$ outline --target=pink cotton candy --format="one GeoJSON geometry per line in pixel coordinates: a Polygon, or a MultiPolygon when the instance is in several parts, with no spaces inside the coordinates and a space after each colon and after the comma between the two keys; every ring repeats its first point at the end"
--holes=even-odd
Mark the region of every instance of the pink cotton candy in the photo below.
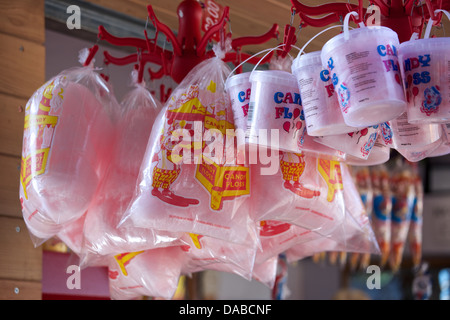
{"type": "Polygon", "coordinates": [[[114,152],[106,174],[96,194],[95,198],[88,208],[84,230],[85,259],[90,260],[89,255],[109,255],[119,252],[128,252],[144,250],[182,243],[176,240],[181,236],[170,232],[141,228],[137,226],[119,226],[120,221],[129,205],[134,193],[141,163],[152,127],[160,109],[160,105],[142,84],[137,84],[125,97],[121,104],[122,110],[117,126],[117,139],[114,152]]]}
{"type": "Polygon", "coordinates": [[[208,269],[213,270],[234,273],[248,280],[251,279],[252,273],[258,242],[254,239],[247,237],[245,244],[237,244],[211,237],[191,233],[186,235],[181,239],[188,244],[180,247],[186,257],[185,263],[183,267],[183,273],[188,274],[208,269]]]}
{"type": "Polygon", "coordinates": [[[227,129],[234,129],[232,108],[228,96],[225,92],[223,83],[230,71],[227,65],[217,58],[211,58],[200,64],[190,72],[173,93],[163,109],[161,121],[154,127],[148,143],[137,184],[137,189],[130,206],[122,222],[129,221],[138,227],[191,233],[214,237],[236,243],[243,243],[250,232],[256,234],[255,225],[251,219],[249,211],[250,179],[249,168],[240,164],[227,162],[230,158],[234,161],[235,157],[229,157],[227,152],[236,152],[233,135],[231,145],[227,143],[227,129]]]}
{"type": "Polygon", "coordinates": [[[114,112],[118,110],[118,105],[112,93],[101,77],[88,67],[68,69],[50,80],[33,94],[25,108],[25,121],[23,141],[20,198],[24,208],[24,216],[28,221],[31,232],[37,231],[38,237],[55,235],[54,226],[74,221],[84,214],[103,175],[110,156],[114,138],[113,126],[114,112]],[[40,219],[40,224],[33,222],[33,219],[40,219]],[[37,230],[47,224],[49,228],[37,230]]]}
{"type": "Polygon", "coordinates": [[[273,220],[266,220],[261,222],[260,237],[261,249],[257,251],[255,264],[263,264],[275,256],[275,257],[287,250],[291,247],[295,245],[311,241],[323,237],[311,230],[287,223],[273,220]]]}
{"type": "Polygon", "coordinates": [[[278,262],[278,256],[274,256],[260,263],[255,262],[253,269],[252,279],[260,282],[265,285],[271,289],[273,289],[276,281],[278,262]]]}
{"type": "Polygon", "coordinates": [[[177,288],[184,257],[181,250],[177,247],[167,247],[137,252],[133,252],[118,254],[113,257],[109,258],[109,282],[111,298],[117,300],[125,300],[134,299],[145,296],[168,299],[172,298],[177,288]]]}
{"type": "Polygon", "coordinates": [[[280,154],[279,169],[274,175],[261,175],[261,165],[252,165],[252,194],[258,195],[252,198],[252,211],[257,221],[268,220],[281,221],[297,225],[306,229],[313,230],[322,235],[328,235],[344,220],[345,212],[343,197],[343,191],[341,165],[338,161],[326,160],[306,155],[284,152],[280,154]]]}
{"type": "MultiPolygon", "coordinates": [[[[364,27],[348,30],[348,22],[346,28],[344,25],[344,32],[327,41],[322,49],[321,54],[322,65],[326,66],[333,83],[337,98],[339,102],[344,120],[347,125],[359,128],[375,125],[393,119],[406,110],[406,102],[401,79],[401,70],[398,60],[398,52],[399,42],[398,35],[391,29],[383,26],[374,28],[364,27]]],[[[344,22],[348,21],[349,13],[344,22]]]]}
{"type": "Polygon", "coordinates": [[[85,214],[75,221],[69,223],[64,225],[58,233],[57,237],[66,244],[69,249],[77,255],[80,256],[80,255],[84,248],[84,242],[83,229],[85,225],[86,215],[85,214]]]}
{"type": "Polygon", "coordinates": [[[287,260],[291,262],[305,258],[324,251],[333,251],[354,252],[375,254],[379,254],[379,248],[363,204],[347,167],[343,165],[342,170],[342,176],[344,188],[344,196],[346,213],[343,220],[329,236],[325,237],[318,235],[315,239],[311,237],[310,241],[292,245],[286,252],[287,260]]]}

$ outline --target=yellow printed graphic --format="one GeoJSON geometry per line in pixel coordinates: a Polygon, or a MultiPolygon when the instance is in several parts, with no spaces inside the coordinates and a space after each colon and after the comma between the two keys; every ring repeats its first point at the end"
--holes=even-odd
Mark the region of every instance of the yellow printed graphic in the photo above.
{"type": "Polygon", "coordinates": [[[127,273],[126,267],[130,262],[130,261],[138,255],[144,252],[144,250],[142,251],[125,253],[116,255],[114,257],[118,264],[124,276],[128,276],[128,271],[127,273]]]}
{"type": "Polygon", "coordinates": [[[288,181],[296,181],[298,182],[304,171],[305,167],[305,161],[296,163],[280,160],[280,168],[282,173],[283,179],[283,180],[288,181]]]}
{"type": "MultiPolygon", "coordinates": [[[[205,124],[205,129],[218,129],[221,133],[225,135],[227,129],[233,129],[235,128],[234,124],[226,120],[218,120],[213,117],[207,116],[206,115],[204,126],[205,124]]],[[[218,114],[222,112],[224,111],[220,111],[218,114]]]]}
{"type": "Polygon", "coordinates": [[[37,150],[25,158],[22,157],[21,164],[20,180],[24,191],[25,198],[28,199],[27,195],[26,188],[30,182],[33,178],[44,173],[45,172],[50,148],[41,149],[37,150]]]}
{"type": "Polygon", "coordinates": [[[153,178],[152,187],[156,188],[160,188],[167,189],[178,177],[181,171],[180,167],[174,170],[164,169],[163,169],[156,167],[153,170],[153,178]]]}
{"type": "Polygon", "coordinates": [[[191,238],[194,244],[197,249],[202,249],[202,246],[200,242],[200,237],[202,237],[197,234],[191,233],[189,233],[189,235],[191,238]]]}
{"type": "Polygon", "coordinates": [[[216,83],[211,80],[209,86],[208,84],[207,90],[208,90],[213,93],[217,92],[216,91],[216,83]]]}
{"type": "Polygon", "coordinates": [[[50,125],[54,127],[56,126],[58,120],[58,116],[40,115],[35,115],[31,114],[33,115],[27,115],[25,116],[24,129],[25,130],[31,127],[36,126],[43,126],[50,125]]]}
{"type": "Polygon", "coordinates": [[[54,81],[52,81],[45,89],[44,88],[43,97],[39,105],[39,109],[40,109],[45,112],[49,112],[50,110],[50,103],[49,103],[52,98],[53,97],[52,92],[54,88],[54,81]]]}
{"type": "Polygon", "coordinates": [[[337,161],[318,159],[318,170],[328,186],[327,201],[331,202],[334,200],[336,192],[339,190],[343,190],[343,186],[342,175],[340,165],[341,164],[337,161]]]}
{"type": "Polygon", "coordinates": [[[194,114],[203,114],[201,115],[209,114],[206,109],[202,104],[200,100],[196,97],[189,100],[182,104],[179,108],[171,110],[168,110],[168,112],[173,113],[194,114]]]}
{"type": "Polygon", "coordinates": [[[64,99],[63,92],[64,94],[64,90],[62,87],[60,91],[58,94],[58,96],[63,100],[64,99]]]}
{"type": "Polygon", "coordinates": [[[220,210],[223,204],[223,200],[229,200],[239,196],[245,195],[250,193],[249,172],[249,168],[241,166],[227,166],[219,165],[203,156],[203,163],[197,165],[197,168],[195,177],[207,190],[211,196],[211,209],[216,210],[220,210]]]}

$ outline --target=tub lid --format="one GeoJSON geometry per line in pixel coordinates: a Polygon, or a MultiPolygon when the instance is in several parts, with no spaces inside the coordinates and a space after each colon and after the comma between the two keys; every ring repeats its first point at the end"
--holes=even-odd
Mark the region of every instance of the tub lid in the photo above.
{"type": "Polygon", "coordinates": [[[250,81],[253,82],[253,81],[268,82],[274,83],[278,85],[284,85],[293,86],[297,87],[297,81],[295,76],[289,72],[285,71],[277,70],[256,70],[251,73],[250,77],[250,81]]]}
{"type": "Polygon", "coordinates": [[[331,39],[326,42],[322,48],[322,60],[327,60],[325,56],[328,56],[329,52],[343,45],[349,45],[349,42],[352,42],[356,40],[361,41],[366,41],[370,44],[371,40],[368,36],[383,36],[394,38],[398,42],[399,42],[397,33],[391,29],[387,27],[381,26],[366,26],[368,27],[356,28],[349,31],[349,39],[347,40],[344,39],[344,33],[337,35],[331,39]]]}
{"type": "Polygon", "coordinates": [[[247,83],[250,85],[250,81],[249,79],[251,72],[245,72],[243,73],[242,73],[230,76],[226,81],[225,86],[225,90],[227,90],[232,87],[237,85],[241,85],[247,83]]]}
{"type": "Polygon", "coordinates": [[[450,47],[450,37],[442,37],[438,38],[431,38],[412,40],[406,41],[400,44],[399,49],[399,55],[406,51],[406,50],[415,52],[419,51],[428,50],[432,48],[436,48],[442,50],[448,51],[450,47]]]}
{"type": "Polygon", "coordinates": [[[291,68],[292,72],[293,72],[298,69],[307,66],[322,66],[321,57],[321,51],[315,51],[313,52],[307,53],[302,55],[298,55],[293,61],[291,68]]]}

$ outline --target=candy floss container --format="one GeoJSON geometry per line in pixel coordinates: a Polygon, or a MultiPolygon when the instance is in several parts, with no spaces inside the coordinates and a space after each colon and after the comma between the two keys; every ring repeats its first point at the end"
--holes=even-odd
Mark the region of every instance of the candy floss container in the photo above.
{"type": "Polygon", "coordinates": [[[297,80],[300,91],[305,118],[306,126],[308,135],[313,136],[318,136],[335,135],[357,131],[357,128],[351,127],[346,124],[343,118],[338,101],[335,96],[334,88],[329,75],[329,71],[322,67],[321,54],[321,50],[301,55],[300,55],[293,61],[292,68],[292,72],[297,80]]]}
{"type": "Polygon", "coordinates": [[[367,159],[362,159],[348,154],[344,162],[349,165],[358,166],[370,166],[382,164],[387,162],[390,158],[390,148],[384,142],[380,135],[376,141],[367,159]]]}
{"type": "MultiPolygon", "coordinates": [[[[225,84],[225,88],[229,96],[231,103],[233,112],[235,129],[238,132],[245,133],[247,129],[247,116],[249,107],[249,103],[251,90],[251,83],[249,79],[251,72],[244,72],[246,73],[237,74],[232,76],[228,78],[225,84]]],[[[238,135],[238,147],[242,147],[247,141],[243,141],[238,135]]]]}
{"type": "Polygon", "coordinates": [[[425,39],[412,40],[402,43],[399,49],[399,57],[403,64],[404,68],[404,78],[407,101],[407,114],[409,123],[438,123],[450,121],[450,38],[423,38],[425,39]]]}
{"type": "Polygon", "coordinates": [[[252,84],[247,123],[249,127],[249,144],[253,144],[278,150],[296,152],[300,152],[299,139],[303,131],[304,122],[301,118],[301,110],[302,112],[301,100],[296,78],[289,72],[277,70],[264,70],[251,72],[250,80],[252,84]],[[279,135],[279,141],[271,141],[272,137],[278,133],[279,135]],[[274,129],[278,131],[270,130],[274,129]]]}
{"type": "Polygon", "coordinates": [[[407,114],[405,111],[402,115],[390,122],[393,132],[393,148],[399,149],[412,148],[418,150],[426,147],[440,139],[442,133],[440,124],[424,123],[413,124],[408,122],[407,114]]]}
{"type": "Polygon", "coordinates": [[[350,126],[359,127],[366,127],[394,119],[406,110],[406,105],[397,53],[399,42],[397,34],[392,30],[386,27],[362,27],[348,31],[348,14],[345,19],[344,26],[344,33],[338,35],[331,39],[323,46],[321,56],[323,65],[327,67],[334,86],[345,122],[350,126]]]}

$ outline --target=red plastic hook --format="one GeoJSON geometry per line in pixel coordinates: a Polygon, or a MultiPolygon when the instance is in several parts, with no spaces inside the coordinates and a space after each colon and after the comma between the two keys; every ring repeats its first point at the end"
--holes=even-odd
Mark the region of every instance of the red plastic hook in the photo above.
{"type": "Polygon", "coordinates": [[[317,6],[307,6],[301,3],[296,0],[291,0],[291,5],[296,8],[296,12],[301,12],[306,15],[310,16],[314,16],[321,15],[328,13],[334,13],[340,16],[340,15],[344,16],[346,14],[351,11],[356,11],[360,8],[356,5],[345,3],[329,3],[317,6]]]}
{"type": "Polygon", "coordinates": [[[99,48],[97,44],[96,44],[91,48],[89,48],[89,54],[87,58],[83,64],[83,66],[88,66],[91,62],[97,52],[99,48]]]}
{"type": "Polygon", "coordinates": [[[201,56],[205,54],[206,47],[209,41],[213,36],[213,35],[219,31],[223,28],[225,23],[225,19],[229,20],[229,7],[225,7],[223,11],[223,14],[219,21],[215,25],[211,26],[208,30],[203,36],[197,48],[197,56],[201,56]]]}
{"type": "Polygon", "coordinates": [[[100,25],[98,29],[98,37],[100,40],[104,40],[110,43],[111,44],[119,46],[129,46],[134,47],[138,49],[145,50],[148,48],[147,43],[145,40],[136,38],[126,37],[121,38],[119,37],[114,36],[107,32],[105,28],[101,25],[100,25]]]}
{"type": "Polygon", "coordinates": [[[296,28],[289,24],[286,24],[284,29],[284,33],[283,42],[284,46],[283,46],[280,54],[278,55],[282,58],[285,58],[287,54],[288,54],[292,47],[296,42],[297,38],[295,34],[296,30],[296,28]]]}
{"type": "Polygon", "coordinates": [[[278,24],[273,24],[273,25],[269,31],[262,35],[258,36],[246,36],[233,39],[231,44],[233,49],[237,50],[243,46],[246,45],[252,45],[261,44],[266,42],[272,38],[277,38],[279,34],[279,28],[278,24]]]}
{"type": "Polygon", "coordinates": [[[307,16],[302,13],[298,13],[304,25],[309,25],[315,27],[324,27],[334,23],[340,21],[340,16],[334,13],[332,13],[321,18],[317,18],[317,19],[307,16]]]}
{"type": "Polygon", "coordinates": [[[182,54],[182,50],[180,45],[178,42],[176,37],[172,31],[168,26],[163,23],[159,21],[155,14],[151,5],[147,6],[148,15],[156,29],[162,32],[166,37],[168,41],[172,43],[172,44],[174,55],[179,56],[182,54]]]}

